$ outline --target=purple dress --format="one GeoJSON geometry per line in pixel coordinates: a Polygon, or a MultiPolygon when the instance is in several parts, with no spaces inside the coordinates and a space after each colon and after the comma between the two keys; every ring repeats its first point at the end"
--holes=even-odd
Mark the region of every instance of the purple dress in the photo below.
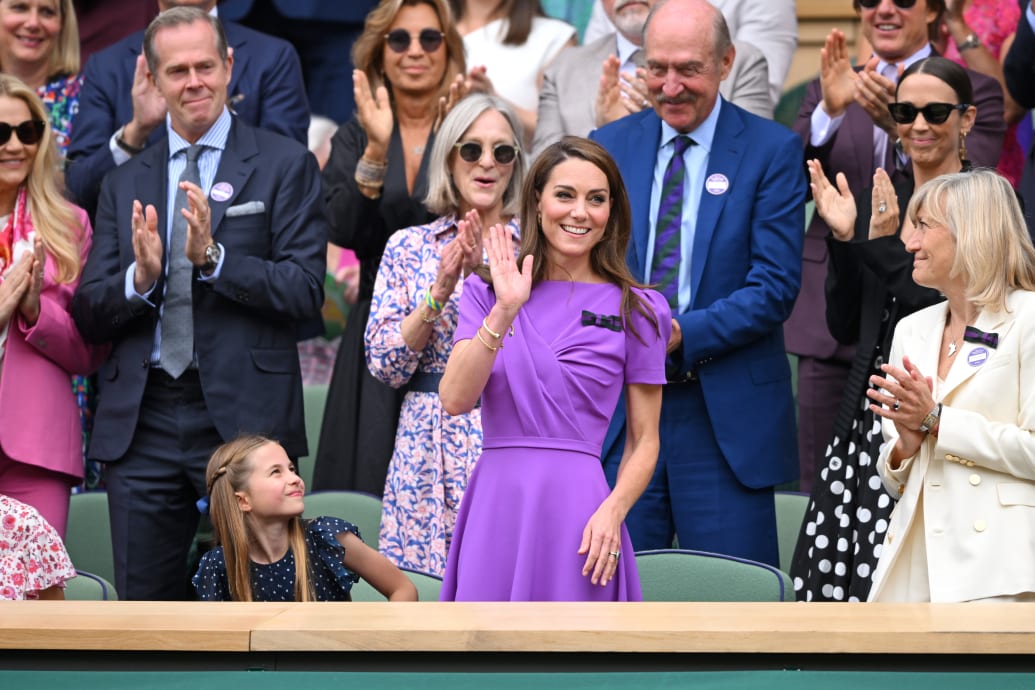
{"type": "MultiPolygon", "coordinates": [[[[622,526],[622,558],[614,578],[606,587],[594,586],[582,572],[586,556],[577,553],[587,521],[610,492],[600,461],[601,445],[624,383],[663,384],[670,309],[661,294],[650,290],[637,291],[659,317],[659,333],[635,310],[632,319],[643,344],[621,322],[621,290],[615,285],[545,281],[536,285],[514,323],[514,336],[506,336],[482,395],[483,453],[476,464],[458,514],[442,587],[442,601],[626,601],[642,599],[631,541],[622,526]]],[[[496,299],[482,279],[473,274],[465,283],[454,341],[476,338],[476,332],[496,299]]]]}

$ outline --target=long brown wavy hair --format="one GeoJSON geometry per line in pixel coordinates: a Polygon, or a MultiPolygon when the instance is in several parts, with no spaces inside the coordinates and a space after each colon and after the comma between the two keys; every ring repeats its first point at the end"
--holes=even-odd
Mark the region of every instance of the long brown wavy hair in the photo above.
{"type": "MultiPolygon", "coordinates": [[[[525,179],[522,191],[522,210],[520,215],[522,227],[518,265],[529,255],[533,256],[532,286],[546,279],[549,266],[547,256],[549,245],[539,220],[538,205],[539,199],[555,167],[569,159],[579,159],[589,162],[603,172],[607,180],[612,203],[610,214],[601,239],[590,251],[590,265],[594,273],[622,289],[622,314],[625,324],[640,342],[644,341],[629,318],[635,308],[653,327],[656,335],[660,335],[657,318],[644,299],[631,288],[646,288],[634,278],[627,265],[626,254],[631,232],[631,211],[626,190],[618,167],[604,148],[595,142],[582,137],[566,136],[539,154],[525,179]]],[[[489,268],[483,264],[476,272],[488,283],[492,284],[489,268]]]]}

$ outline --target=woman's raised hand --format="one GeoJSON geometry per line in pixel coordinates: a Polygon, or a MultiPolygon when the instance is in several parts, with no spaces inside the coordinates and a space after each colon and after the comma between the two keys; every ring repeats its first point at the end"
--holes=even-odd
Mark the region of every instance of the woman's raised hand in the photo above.
{"type": "Polygon", "coordinates": [[[532,282],[533,257],[529,255],[524,257],[520,269],[515,261],[512,240],[509,232],[503,225],[497,224],[489,229],[487,251],[494,290],[498,304],[514,315],[529,298],[532,282]]]}
{"type": "Polygon", "coordinates": [[[19,309],[27,325],[32,326],[36,324],[40,313],[40,300],[45,269],[46,255],[42,240],[37,236],[34,242],[33,259],[30,266],[27,287],[19,303],[19,309]]]}
{"type": "Polygon", "coordinates": [[[813,159],[807,162],[810,178],[810,185],[817,212],[830,228],[833,235],[838,241],[850,241],[854,234],[854,226],[857,215],[855,200],[844,174],[839,172],[836,177],[837,187],[832,184],[826,176],[819,160],[813,159]]]}
{"type": "Polygon", "coordinates": [[[431,288],[432,297],[439,302],[444,304],[451,296],[460,278],[464,254],[463,246],[464,238],[459,234],[444,246],[435,280],[431,288]]]}
{"type": "Polygon", "coordinates": [[[366,74],[360,70],[353,70],[353,78],[354,98],[357,109],[357,118],[367,136],[369,144],[375,147],[383,153],[382,158],[387,152],[394,123],[394,118],[387,89],[384,85],[378,87],[376,93],[372,93],[366,74]]]}
{"type": "Polygon", "coordinates": [[[483,263],[484,253],[484,245],[483,241],[484,233],[479,212],[472,208],[458,223],[458,237],[463,237],[462,247],[463,251],[463,271],[465,276],[469,275],[477,266],[483,263]]]}
{"type": "Polygon", "coordinates": [[[869,239],[895,235],[899,226],[899,209],[897,197],[889,176],[883,169],[878,168],[875,173],[873,179],[872,208],[869,230],[869,239]]]}

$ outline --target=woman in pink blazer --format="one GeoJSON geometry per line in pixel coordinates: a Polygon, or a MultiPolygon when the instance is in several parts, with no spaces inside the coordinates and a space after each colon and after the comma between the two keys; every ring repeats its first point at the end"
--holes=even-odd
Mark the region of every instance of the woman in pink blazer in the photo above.
{"type": "Polygon", "coordinates": [[[44,107],[34,92],[17,78],[0,74],[0,492],[34,506],[64,537],[67,520],[70,487],[84,476],[80,416],[71,387],[70,375],[91,373],[105,354],[84,344],[68,311],[90,243],[91,228],[85,212],[64,200],[56,146],[44,107]]]}

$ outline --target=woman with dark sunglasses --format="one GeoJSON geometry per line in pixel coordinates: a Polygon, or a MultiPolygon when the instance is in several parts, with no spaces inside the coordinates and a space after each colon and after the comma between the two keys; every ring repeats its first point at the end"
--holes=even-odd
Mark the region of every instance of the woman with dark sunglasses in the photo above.
{"type": "Polygon", "coordinates": [[[355,252],[360,261],[359,295],[346,323],[331,379],[313,480],[314,489],[360,490],[380,496],[393,450],[401,397],[398,391],[371,377],[364,360],[363,337],[379,262],[389,236],[398,229],[430,222],[435,216],[423,206],[428,189],[426,154],[434,144],[436,127],[446,107],[459,99],[465,69],[464,50],[445,0],[383,0],[366,18],[364,31],[353,46],[354,86],[357,115],[337,131],[323,175],[332,242],[355,252]]]}
{"type": "Polygon", "coordinates": [[[82,480],[84,472],[80,415],[70,378],[72,374],[88,375],[98,366],[105,353],[83,343],[68,310],[91,242],[91,227],[85,212],[64,200],[56,143],[43,105],[33,90],[15,77],[0,74],[0,421],[0,492],[35,507],[63,538],[65,533],[71,487],[82,480]]]}
{"type": "Polygon", "coordinates": [[[965,69],[945,58],[932,56],[912,64],[897,81],[896,100],[887,107],[896,123],[899,146],[912,162],[912,175],[893,184],[884,169],[876,170],[873,185],[854,199],[842,172],[832,185],[817,159],[808,162],[816,211],[831,229],[826,288],[826,321],[837,341],[857,348],[823,468],[816,480],[791,567],[799,600],[866,600],[893,504],[877,476],[876,459],[883,441],[879,418],[869,409],[868,380],[887,360],[896,323],[905,316],[943,299],[936,290],[917,285],[912,279],[913,257],[904,247],[915,228],[904,212],[914,188],[940,175],[967,170],[965,139],[976,119],[971,83],[965,69]]]}
{"type": "Polygon", "coordinates": [[[451,417],[443,412],[437,388],[451,351],[464,277],[483,262],[482,227],[504,224],[513,238],[519,239],[517,214],[526,163],[517,145],[522,135],[517,117],[501,98],[474,93],[458,103],[444,120],[428,158],[428,210],[442,215],[430,223],[400,230],[390,237],[378,272],[366,334],[366,362],[372,374],[386,384],[404,392],[395,445],[384,488],[379,550],[397,565],[442,576],[457,512],[470,474],[481,451],[482,435],[480,409],[451,417]]]}

